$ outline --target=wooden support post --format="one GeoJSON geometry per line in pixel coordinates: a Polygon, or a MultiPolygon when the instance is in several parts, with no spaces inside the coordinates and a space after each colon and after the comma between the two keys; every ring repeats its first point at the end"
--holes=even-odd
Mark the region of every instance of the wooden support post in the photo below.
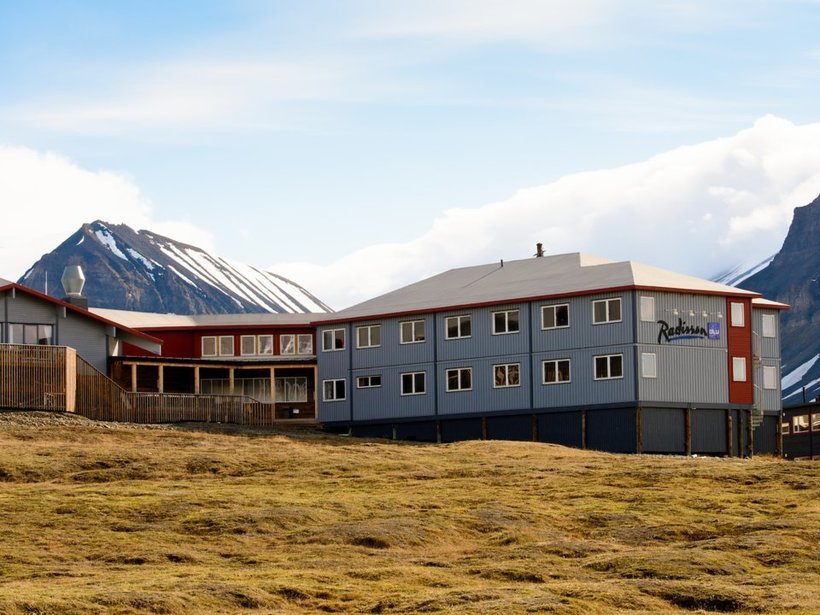
{"type": "Polygon", "coordinates": [[[684,435],[685,441],[685,453],[688,457],[692,455],[692,425],[691,418],[692,408],[688,406],[685,410],[685,431],[684,435]]]}
{"type": "Polygon", "coordinates": [[[487,440],[488,438],[487,418],[488,417],[484,416],[481,419],[481,436],[483,440],[487,440]]]}
{"type": "Polygon", "coordinates": [[[581,448],[586,450],[587,446],[587,411],[583,409],[581,417],[581,448]]]}
{"type": "MultiPolygon", "coordinates": [[[[747,413],[746,431],[747,443],[747,453],[748,457],[752,457],[754,453],[754,429],[752,423],[752,410],[748,410],[747,413]]],[[[763,428],[763,424],[761,423],[760,427],[763,428]]]]}
{"type": "Polygon", "coordinates": [[[783,457],[783,417],[782,410],[778,417],[777,424],[777,429],[775,447],[775,451],[778,457],[783,457]]]}
{"type": "Polygon", "coordinates": [[[392,424],[391,428],[392,436],[392,440],[397,440],[397,428],[395,424],[392,424]]]}
{"type": "Polygon", "coordinates": [[[235,393],[235,367],[228,367],[229,383],[229,394],[232,395],[235,393]]]}
{"type": "Polygon", "coordinates": [[[157,368],[158,369],[157,388],[159,393],[164,393],[164,365],[158,365],[157,368]]]}
{"type": "Polygon", "coordinates": [[[201,389],[200,380],[200,367],[195,365],[194,370],[194,394],[200,394],[201,389]]]}
{"type": "Polygon", "coordinates": [[[641,407],[637,405],[635,412],[635,433],[636,453],[642,453],[642,438],[641,415],[641,407]]]}
{"type": "Polygon", "coordinates": [[[271,366],[270,370],[270,392],[269,396],[272,404],[276,403],[275,379],[275,368],[271,366]]]}
{"type": "Polygon", "coordinates": [[[137,380],[137,363],[133,363],[131,366],[131,392],[137,392],[138,388],[137,380]]]}
{"type": "Polygon", "coordinates": [[[436,442],[440,444],[442,441],[442,434],[441,421],[437,419],[436,424],[436,442]]]}
{"type": "Polygon", "coordinates": [[[725,456],[729,457],[733,456],[733,429],[732,410],[727,408],[726,413],[726,454],[725,456]]]}
{"type": "Polygon", "coordinates": [[[537,442],[539,438],[538,429],[538,418],[536,414],[533,414],[531,418],[531,429],[532,441],[537,442]]]}

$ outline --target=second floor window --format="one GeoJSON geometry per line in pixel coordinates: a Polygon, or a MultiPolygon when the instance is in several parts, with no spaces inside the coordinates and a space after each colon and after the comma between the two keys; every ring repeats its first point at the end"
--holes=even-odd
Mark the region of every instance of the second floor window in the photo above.
{"type": "Polygon", "coordinates": [[[560,304],[554,305],[542,306],[541,310],[542,320],[542,329],[547,329],[564,328],[569,327],[569,304],[560,304]]]}
{"type": "Polygon", "coordinates": [[[621,298],[613,298],[611,299],[597,300],[592,302],[593,312],[593,324],[601,324],[614,322],[618,322],[622,320],[621,303],[621,298]]]}
{"type": "Polygon", "coordinates": [[[330,329],[328,330],[324,330],[322,336],[322,347],[323,351],[334,351],[343,350],[345,347],[345,329],[330,329]]]}
{"type": "Polygon", "coordinates": [[[415,321],[406,321],[400,323],[400,343],[405,344],[416,343],[425,341],[425,320],[417,320],[415,321]]]}
{"type": "Polygon", "coordinates": [[[367,325],[363,326],[357,327],[357,348],[371,348],[380,346],[380,325],[367,325]]]}
{"type": "Polygon", "coordinates": [[[461,315],[459,316],[453,316],[445,318],[446,339],[453,339],[466,338],[471,336],[471,315],[461,315]]]}
{"type": "Polygon", "coordinates": [[[519,332],[519,310],[508,310],[506,311],[495,312],[492,314],[493,324],[493,335],[515,333],[519,332]]]}

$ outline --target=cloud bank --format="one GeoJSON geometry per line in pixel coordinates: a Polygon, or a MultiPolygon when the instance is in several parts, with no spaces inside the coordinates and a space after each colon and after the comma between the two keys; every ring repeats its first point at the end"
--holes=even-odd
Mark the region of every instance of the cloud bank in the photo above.
{"type": "MultiPolygon", "coordinates": [[[[270,269],[298,281],[337,310],[449,268],[532,256],[536,242],[542,242],[549,253],[584,251],[619,260],[634,260],[708,278],[738,263],[755,263],[776,252],[785,237],[794,207],[807,204],[820,193],[820,124],[799,125],[768,115],[736,135],[671,150],[644,161],[616,168],[572,174],[546,185],[520,190],[508,199],[472,209],[453,209],[443,212],[424,235],[406,243],[380,243],[352,253],[326,265],[305,262],[273,264],[270,269]]],[[[399,224],[408,211],[383,211],[399,224]]]]}
{"type": "Polygon", "coordinates": [[[158,220],[154,215],[151,204],[141,194],[136,184],[125,176],[107,171],[89,171],[56,154],[39,152],[28,148],[0,146],[0,209],[3,213],[0,228],[0,277],[15,281],[42,255],[51,251],[84,223],[99,219],[114,223],[124,223],[137,229],[147,228],[159,233],[206,248],[213,243],[209,233],[185,221],[158,220]]]}

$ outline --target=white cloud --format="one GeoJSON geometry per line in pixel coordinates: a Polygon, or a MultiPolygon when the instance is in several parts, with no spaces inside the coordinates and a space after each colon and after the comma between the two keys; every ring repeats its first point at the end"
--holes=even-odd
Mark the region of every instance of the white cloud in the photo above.
{"type": "Polygon", "coordinates": [[[64,157],[51,153],[43,153],[27,148],[0,146],[0,203],[3,211],[0,229],[0,277],[16,280],[42,255],[51,251],[84,223],[99,219],[112,223],[125,223],[136,229],[147,228],[161,234],[207,248],[213,243],[210,234],[185,221],[161,221],[154,218],[151,206],[141,194],[136,184],[122,175],[106,171],[91,171],[80,167],[64,157]]]}
{"type": "Polygon", "coordinates": [[[547,185],[520,190],[507,200],[472,209],[453,209],[444,212],[424,235],[407,243],[379,244],[357,251],[325,266],[308,263],[285,263],[273,265],[270,269],[298,281],[334,307],[341,308],[452,267],[531,256],[536,242],[543,242],[548,253],[584,251],[615,259],[635,260],[706,278],[736,263],[760,260],[778,251],[788,227],[794,207],[810,203],[820,192],[820,124],[797,125],[768,115],[737,135],[675,149],[638,163],[612,169],[572,174],[547,185]]]}

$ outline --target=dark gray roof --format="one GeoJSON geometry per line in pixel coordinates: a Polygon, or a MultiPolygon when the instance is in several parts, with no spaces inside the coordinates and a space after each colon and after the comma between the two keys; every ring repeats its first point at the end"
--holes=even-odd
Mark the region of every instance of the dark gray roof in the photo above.
{"type": "Polygon", "coordinates": [[[631,261],[616,262],[584,253],[565,254],[453,269],[321,318],[314,321],[340,321],[461,308],[474,305],[486,305],[532,299],[567,296],[627,288],[639,288],[689,292],[730,296],[758,297],[756,293],[631,261]]]}

